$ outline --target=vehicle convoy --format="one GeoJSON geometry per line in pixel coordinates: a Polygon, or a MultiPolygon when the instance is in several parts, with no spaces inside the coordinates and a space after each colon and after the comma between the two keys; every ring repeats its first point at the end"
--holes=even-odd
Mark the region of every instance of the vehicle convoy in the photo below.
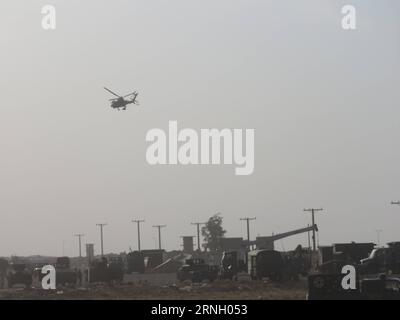
{"type": "Polygon", "coordinates": [[[372,251],[369,257],[361,260],[361,266],[360,270],[364,273],[370,274],[373,273],[379,273],[400,274],[400,242],[390,242],[387,247],[377,248],[372,251]]]}
{"type": "Polygon", "coordinates": [[[184,265],[178,269],[177,276],[178,280],[182,281],[189,280],[193,282],[201,282],[205,280],[213,281],[217,278],[218,274],[218,267],[209,265],[205,263],[203,259],[198,258],[196,259],[186,259],[184,265]]]}
{"type": "Polygon", "coordinates": [[[342,285],[343,274],[317,274],[308,276],[308,290],[307,299],[310,300],[400,300],[400,278],[389,278],[384,275],[374,278],[358,279],[356,285],[356,289],[351,289],[345,290],[342,285]]]}
{"type": "Polygon", "coordinates": [[[248,272],[252,279],[256,280],[257,279],[268,278],[273,281],[292,280],[298,280],[299,275],[307,275],[311,265],[309,257],[303,253],[301,246],[298,246],[293,252],[281,252],[273,250],[253,250],[248,253],[248,272]]]}
{"type": "Polygon", "coordinates": [[[32,284],[32,275],[25,264],[21,263],[11,263],[10,266],[7,276],[7,283],[9,288],[11,288],[15,285],[24,285],[29,288],[32,284]]]}
{"type": "MultiPolygon", "coordinates": [[[[241,272],[249,272],[253,279],[265,277],[269,277],[276,280],[282,278],[291,273],[290,269],[298,269],[300,273],[307,273],[310,266],[310,255],[307,259],[300,245],[295,251],[288,253],[277,253],[274,249],[274,242],[295,235],[312,231],[318,231],[318,227],[315,223],[314,225],[270,236],[259,237],[255,240],[249,241],[243,241],[243,246],[248,249],[252,246],[256,246],[257,250],[249,254],[248,250],[246,251],[224,251],[222,257],[220,265],[220,272],[219,274],[222,279],[237,279],[237,274],[241,272]],[[266,259],[265,268],[262,266],[257,267],[257,264],[266,259]],[[247,258],[242,256],[247,254],[247,258]],[[271,256],[271,260],[266,256],[271,256]],[[265,256],[264,258],[260,256],[265,256]],[[301,270],[305,268],[306,270],[301,270]]],[[[292,277],[297,278],[298,275],[293,274],[292,277]]]]}

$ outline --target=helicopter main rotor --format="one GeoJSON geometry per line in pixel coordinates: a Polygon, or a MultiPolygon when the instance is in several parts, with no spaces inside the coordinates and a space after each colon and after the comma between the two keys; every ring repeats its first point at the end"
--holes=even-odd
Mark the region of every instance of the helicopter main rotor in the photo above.
{"type": "Polygon", "coordinates": [[[121,96],[115,93],[109,89],[105,87],[102,87],[110,93],[119,98],[121,98],[121,96]]]}

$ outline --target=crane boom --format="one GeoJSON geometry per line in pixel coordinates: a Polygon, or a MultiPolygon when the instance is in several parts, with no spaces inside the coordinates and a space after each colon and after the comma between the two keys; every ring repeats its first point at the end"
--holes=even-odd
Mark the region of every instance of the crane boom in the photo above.
{"type": "Polygon", "coordinates": [[[248,242],[249,241],[245,241],[243,242],[247,245],[255,245],[260,248],[265,247],[273,246],[273,242],[287,237],[315,230],[316,231],[318,231],[318,228],[316,224],[312,226],[294,230],[287,232],[274,235],[265,237],[259,237],[259,239],[248,242]]]}

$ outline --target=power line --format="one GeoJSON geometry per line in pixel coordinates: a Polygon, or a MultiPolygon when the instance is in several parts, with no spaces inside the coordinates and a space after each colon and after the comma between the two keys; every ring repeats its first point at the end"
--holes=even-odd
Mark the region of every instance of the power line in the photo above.
{"type": "Polygon", "coordinates": [[[144,220],[132,220],[133,223],[137,223],[137,227],[138,241],[138,251],[141,251],[140,240],[140,223],[142,223],[146,221],[144,220]]]}
{"type": "Polygon", "coordinates": [[[250,247],[250,231],[249,222],[253,220],[256,220],[256,217],[251,217],[253,218],[247,217],[243,217],[245,218],[240,218],[241,221],[246,221],[247,225],[247,235],[248,247],[250,247]]]}
{"type": "MultiPolygon", "coordinates": [[[[309,208],[311,209],[303,209],[303,211],[307,212],[311,212],[312,216],[312,225],[313,227],[315,226],[315,212],[318,212],[324,210],[321,208],[317,208],[319,209],[313,208],[309,208]]],[[[316,251],[316,243],[315,228],[314,228],[313,228],[312,233],[313,231],[312,235],[313,247],[313,251],[316,251]]]]}
{"type": "Polygon", "coordinates": [[[107,225],[107,223],[103,223],[99,224],[95,224],[100,227],[101,243],[101,256],[104,256],[103,243],[103,227],[107,225]]]}
{"type": "Polygon", "coordinates": [[[78,237],[79,241],[79,257],[82,257],[81,248],[81,238],[85,235],[83,234],[75,234],[75,237],[78,237]]]}
{"type": "Polygon", "coordinates": [[[159,245],[159,250],[162,250],[161,241],[161,228],[163,228],[167,226],[165,225],[155,225],[152,227],[157,228],[158,228],[159,245]]]}

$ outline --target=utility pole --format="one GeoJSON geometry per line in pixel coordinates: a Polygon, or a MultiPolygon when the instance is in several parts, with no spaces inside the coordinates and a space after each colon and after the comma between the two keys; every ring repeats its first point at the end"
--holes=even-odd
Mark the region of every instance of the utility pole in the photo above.
{"type": "Polygon", "coordinates": [[[82,257],[81,248],[81,238],[85,235],[83,234],[75,234],[75,237],[78,237],[79,241],[79,255],[80,259],[82,257]]]}
{"type": "Polygon", "coordinates": [[[138,239],[138,251],[141,251],[140,240],[140,223],[145,222],[145,220],[132,220],[133,223],[137,223],[137,227],[138,239]]]}
{"type": "Polygon", "coordinates": [[[197,239],[198,249],[199,253],[201,251],[200,238],[200,225],[204,225],[207,223],[193,222],[195,223],[191,223],[191,225],[196,225],[197,227],[197,239]]]}
{"type": "Polygon", "coordinates": [[[156,237],[152,237],[152,238],[154,241],[154,249],[157,249],[157,244],[156,237]]]}
{"type": "Polygon", "coordinates": [[[249,217],[243,217],[245,218],[240,218],[241,221],[246,221],[247,225],[247,234],[248,246],[250,249],[250,231],[249,222],[252,220],[256,220],[256,217],[251,218],[249,217]]]}
{"type": "Polygon", "coordinates": [[[378,229],[376,230],[377,236],[377,240],[378,244],[377,242],[378,247],[380,247],[380,234],[381,234],[383,230],[382,229],[378,229]]]}
{"type": "Polygon", "coordinates": [[[101,254],[102,258],[104,256],[103,243],[103,227],[107,225],[107,223],[103,223],[99,224],[95,224],[100,227],[101,243],[101,254]]]}
{"type": "Polygon", "coordinates": [[[161,228],[166,227],[166,225],[155,225],[152,227],[157,228],[158,228],[159,245],[159,250],[162,250],[161,241],[161,228]]]}
{"type": "MultiPolygon", "coordinates": [[[[311,208],[309,209],[303,209],[303,211],[307,212],[311,212],[312,216],[312,224],[313,228],[315,225],[315,212],[318,212],[324,210],[321,208],[317,209],[315,208],[311,208]]],[[[313,245],[313,251],[316,251],[316,239],[315,228],[314,228],[313,229],[312,237],[313,245]]]]}

